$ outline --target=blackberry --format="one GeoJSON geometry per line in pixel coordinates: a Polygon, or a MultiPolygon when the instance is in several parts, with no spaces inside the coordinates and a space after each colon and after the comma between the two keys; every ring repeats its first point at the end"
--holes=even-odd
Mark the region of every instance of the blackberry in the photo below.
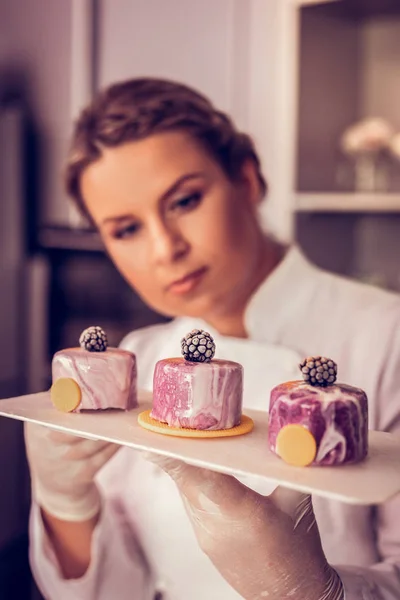
{"type": "Polygon", "coordinates": [[[325,357],[318,356],[316,357],[308,357],[299,365],[304,381],[315,386],[327,386],[332,384],[336,381],[337,373],[337,364],[332,360],[325,357]]]}
{"type": "Polygon", "coordinates": [[[97,326],[91,326],[83,331],[79,339],[79,343],[82,349],[84,349],[90,352],[103,352],[107,350],[108,344],[107,335],[101,327],[97,326]]]}
{"type": "Polygon", "coordinates": [[[215,344],[211,335],[204,330],[194,329],[181,340],[181,349],[183,357],[188,361],[193,362],[210,362],[215,353],[215,344]]]}

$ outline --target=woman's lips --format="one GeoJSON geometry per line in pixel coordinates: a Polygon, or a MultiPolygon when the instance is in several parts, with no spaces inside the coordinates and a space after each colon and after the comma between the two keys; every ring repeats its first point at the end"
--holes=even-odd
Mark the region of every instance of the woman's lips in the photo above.
{"type": "Polygon", "coordinates": [[[186,294],[194,290],[200,282],[205,274],[208,268],[204,267],[197,270],[174,282],[168,287],[168,291],[172,292],[173,294],[180,295],[186,294]]]}

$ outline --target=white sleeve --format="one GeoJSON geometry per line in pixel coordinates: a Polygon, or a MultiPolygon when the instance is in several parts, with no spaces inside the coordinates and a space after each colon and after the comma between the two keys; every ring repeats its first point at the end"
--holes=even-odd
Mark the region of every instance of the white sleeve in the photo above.
{"type": "Polygon", "coordinates": [[[122,461],[117,459],[125,452],[120,452],[104,467],[99,476],[99,486],[102,493],[103,505],[100,519],[95,529],[92,539],[90,566],[82,578],[67,580],[63,578],[53,548],[45,530],[39,506],[33,502],[30,519],[30,559],[32,571],[39,588],[47,600],[70,600],[74,598],[81,600],[109,600],[114,597],[120,600],[153,600],[155,591],[150,571],[131,525],[132,521],[126,511],[123,495],[124,485],[128,474],[124,472],[127,462],[122,455],[122,461]]]}
{"type": "Polygon", "coordinates": [[[36,505],[32,505],[30,528],[31,543],[30,548],[30,559],[32,571],[38,586],[46,600],[70,600],[75,597],[84,600],[108,600],[113,597],[122,600],[152,600],[154,596],[154,591],[147,568],[139,556],[128,549],[125,538],[130,534],[124,529],[123,520],[110,504],[106,503],[92,539],[92,556],[90,565],[84,576],[78,579],[66,580],[62,576],[53,550],[46,534],[40,514],[40,508],[36,505]]]}

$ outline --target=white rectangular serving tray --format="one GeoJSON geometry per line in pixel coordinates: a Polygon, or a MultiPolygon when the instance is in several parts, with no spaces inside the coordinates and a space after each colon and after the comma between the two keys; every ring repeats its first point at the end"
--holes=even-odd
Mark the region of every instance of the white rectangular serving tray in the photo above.
{"type": "Polygon", "coordinates": [[[254,420],[255,426],[252,432],[239,437],[206,439],[181,438],[151,432],[142,428],[137,421],[138,413],[151,407],[151,393],[139,392],[140,407],[129,412],[115,411],[92,412],[76,414],[60,412],[51,404],[49,392],[35,394],[0,400],[0,416],[41,424],[64,432],[94,439],[106,440],[121,445],[183,460],[190,464],[239,477],[254,476],[285,487],[348,503],[361,505],[380,504],[400,492],[400,436],[374,431],[369,432],[369,456],[363,463],[338,467],[294,467],[287,465],[269,450],[267,442],[268,416],[266,412],[248,410],[244,413],[254,420]]]}

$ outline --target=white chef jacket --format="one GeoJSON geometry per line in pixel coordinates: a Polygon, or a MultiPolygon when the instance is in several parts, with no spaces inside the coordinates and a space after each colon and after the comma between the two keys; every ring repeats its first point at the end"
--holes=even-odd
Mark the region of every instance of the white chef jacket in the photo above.
{"type": "MultiPolygon", "coordinates": [[[[151,389],[154,365],[158,359],[179,354],[181,337],[195,327],[208,329],[215,338],[218,357],[242,362],[244,368],[244,407],[263,410],[268,408],[270,390],[274,385],[298,376],[298,362],[307,355],[326,355],[338,363],[340,380],[365,389],[369,398],[370,428],[389,431],[400,431],[400,296],[321,271],[307,261],[298,248],[293,247],[281,263],[261,286],[250,301],[245,318],[248,339],[223,338],[202,321],[185,318],[135,331],[124,338],[122,346],[137,354],[140,388],[151,389]]],[[[146,461],[134,450],[122,448],[101,471],[98,478],[104,501],[101,517],[93,536],[91,565],[85,575],[77,580],[63,580],[53,550],[44,530],[38,507],[33,503],[31,515],[31,563],[35,577],[46,598],[52,600],[152,600],[157,590],[162,592],[163,600],[239,600],[240,596],[229,586],[199,547],[174,482],[156,466],[146,461]]],[[[400,600],[400,496],[378,507],[357,507],[316,497],[313,501],[325,553],[330,563],[335,566],[344,584],[346,600],[400,600]]],[[[270,493],[274,486],[246,477],[243,482],[264,494],[270,493]]]]}

